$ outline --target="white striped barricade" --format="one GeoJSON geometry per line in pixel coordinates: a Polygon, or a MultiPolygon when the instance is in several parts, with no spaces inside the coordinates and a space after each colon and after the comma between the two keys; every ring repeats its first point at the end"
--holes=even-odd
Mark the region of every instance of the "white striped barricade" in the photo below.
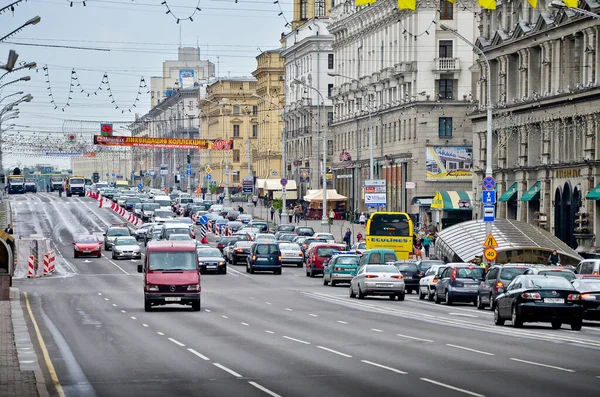
{"type": "Polygon", "coordinates": [[[208,232],[211,233],[213,232],[213,225],[214,221],[213,220],[209,220],[208,224],[207,225],[208,232]]]}
{"type": "Polygon", "coordinates": [[[35,272],[35,263],[34,256],[32,255],[30,255],[28,259],[28,273],[27,277],[30,278],[34,278],[36,277],[35,272]]]}
{"type": "Polygon", "coordinates": [[[50,274],[54,273],[56,269],[55,266],[56,256],[54,250],[50,250],[48,254],[49,256],[49,274],[50,274]]]}
{"type": "Polygon", "coordinates": [[[220,237],[220,224],[216,224],[215,222],[215,233],[214,233],[216,237],[220,237]]]}
{"type": "Polygon", "coordinates": [[[228,227],[227,230],[227,234],[228,236],[232,236],[233,234],[233,229],[230,227],[228,227]]]}
{"type": "Polygon", "coordinates": [[[43,262],[44,260],[43,267],[43,275],[45,276],[49,275],[50,263],[50,259],[49,254],[48,252],[44,254],[44,257],[43,262]]]}

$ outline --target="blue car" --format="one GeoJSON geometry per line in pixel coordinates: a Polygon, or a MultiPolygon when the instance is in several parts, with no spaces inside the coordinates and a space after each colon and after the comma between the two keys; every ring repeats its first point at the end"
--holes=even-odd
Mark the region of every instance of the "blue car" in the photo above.
{"type": "Polygon", "coordinates": [[[253,274],[257,271],[271,271],[275,274],[282,274],[282,259],[280,249],[278,244],[274,242],[264,242],[259,243],[254,243],[251,248],[247,261],[246,272],[253,274]]]}
{"type": "Polygon", "coordinates": [[[444,301],[447,305],[451,305],[455,302],[468,302],[476,305],[479,288],[480,283],[485,279],[485,268],[476,265],[465,263],[449,263],[443,272],[436,286],[435,297],[435,303],[438,304],[444,301]]]}

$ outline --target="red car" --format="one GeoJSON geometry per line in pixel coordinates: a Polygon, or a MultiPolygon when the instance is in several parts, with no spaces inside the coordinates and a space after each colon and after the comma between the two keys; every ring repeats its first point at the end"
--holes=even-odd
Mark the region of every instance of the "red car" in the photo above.
{"type": "Polygon", "coordinates": [[[339,244],[324,243],[314,245],[308,252],[306,255],[306,276],[314,277],[317,274],[324,274],[324,262],[330,259],[335,251],[345,251],[346,247],[345,245],[339,244]]]}
{"type": "Polygon", "coordinates": [[[100,258],[101,256],[102,243],[98,237],[94,235],[80,235],[73,241],[74,251],[74,259],[83,256],[94,256],[100,258]]]}

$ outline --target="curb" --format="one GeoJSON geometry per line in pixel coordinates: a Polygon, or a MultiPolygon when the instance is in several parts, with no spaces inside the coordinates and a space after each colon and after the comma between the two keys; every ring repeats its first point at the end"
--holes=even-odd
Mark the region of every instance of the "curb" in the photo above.
{"type": "Polygon", "coordinates": [[[16,288],[11,288],[10,294],[11,304],[11,317],[13,326],[15,343],[19,362],[20,370],[26,370],[33,371],[35,375],[37,390],[40,397],[49,397],[50,395],[46,385],[45,379],[39,363],[35,349],[31,340],[28,328],[21,305],[20,296],[20,291],[16,288]]]}

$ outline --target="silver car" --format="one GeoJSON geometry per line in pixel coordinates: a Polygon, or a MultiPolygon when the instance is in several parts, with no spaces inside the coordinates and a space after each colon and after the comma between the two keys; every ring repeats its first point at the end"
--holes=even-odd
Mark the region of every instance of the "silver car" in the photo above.
{"type": "Polygon", "coordinates": [[[281,242],[280,241],[279,246],[281,254],[282,264],[293,264],[299,267],[303,267],[303,254],[301,250],[299,245],[295,243],[281,242]]]}
{"type": "Polygon", "coordinates": [[[117,237],[114,244],[112,254],[112,259],[130,258],[133,259],[141,259],[141,253],[139,244],[135,238],[130,236],[124,237],[117,237]]]}
{"type": "Polygon", "coordinates": [[[392,301],[397,297],[402,302],[405,298],[405,284],[402,275],[396,266],[389,264],[385,265],[364,265],[359,268],[357,274],[351,281],[349,290],[349,294],[351,298],[358,296],[359,299],[364,299],[365,296],[372,295],[387,295],[392,301]]]}

